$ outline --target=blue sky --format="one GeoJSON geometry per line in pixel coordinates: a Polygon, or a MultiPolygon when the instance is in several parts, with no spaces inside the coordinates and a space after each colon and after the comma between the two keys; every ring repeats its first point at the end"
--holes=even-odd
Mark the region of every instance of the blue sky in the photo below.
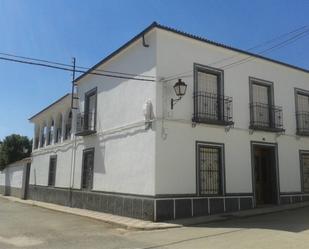
{"type": "MultiPolygon", "coordinates": [[[[34,0],[0,0],[0,52],[9,53],[67,63],[71,63],[71,57],[76,56],[78,66],[91,66],[120,46],[154,21],[191,33],[240,48],[245,49],[302,26],[309,25],[309,0],[280,1],[262,0],[257,1],[186,0],[111,0],[107,1],[101,0],[46,0],[42,1],[34,0]]],[[[33,128],[28,121],[29,117],[66,93],[70,91],[71,73],[7,62],[0,61],[0,139],[12,133],[24,134],[32,138],[33,128]]],[[[305,68],[309,68],[309,35],[287,46],[270,53],[266,56],[305,68]]]]}

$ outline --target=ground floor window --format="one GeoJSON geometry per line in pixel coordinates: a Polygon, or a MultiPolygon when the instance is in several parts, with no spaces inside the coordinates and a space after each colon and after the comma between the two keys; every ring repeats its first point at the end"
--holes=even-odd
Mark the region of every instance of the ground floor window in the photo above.
{"type": "Polygon", "coordinates": [[[82,182],[82,189],[89,190],[91,190],[93,186],[93,178],[94,160],[94,148],[90,148],[92,149],[87,149],[83,151],[83,159],[82,182]]]}
{"type": "Polygon", "coordinates": [[[308,193],[309,193],[309,151],[303,152],[305,151],[301,151],[300,156],[302,176],[302,184],[303,192],[308,193]]]}
{"type": "Polygon", "coordinates": [[[55,156],[51,156],[50,158],[49,169],[48,186],[55,186],[56,169],[57,159],[57,157],[55,156]]]}
{"type": "Polygon", "coordinates": [[[197,176],[198,186],[198,191],[199,195],[222,195],[223,191],[223,159],[222,161],[223,153],[223,145],[219,144],[197,143],[197,170],[198,178],[197,176]]]}

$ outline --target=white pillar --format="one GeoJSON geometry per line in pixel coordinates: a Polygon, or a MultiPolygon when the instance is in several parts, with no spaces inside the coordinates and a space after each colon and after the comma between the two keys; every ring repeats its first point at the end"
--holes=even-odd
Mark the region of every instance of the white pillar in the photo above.
{"type": "Polygon", "coordinates": [[[40,148],[44,145],[42,145],[42,140],[43,130],[42,130],[44,126],[44,125],[41,124],[39,127],[39,137],[38,148],[40,148]]]}
{"type": "Polygon", "coordinates": [[[50,124],[48,120],[46,123],[45,141],[45,146],[44,144],[45,148],[48,144],[48,139],[49,141],[48,137],[50,128],[50,124]]]}
{"type": "Polygon", "coordinates": [[[56,115],[54,115],[52,120],[53,124],[53,132],[51,136],[52,141],[51,142],[52,145],[56,144],[55,143],[57,132],[57,127],[56,123],[57,125],[56,120],[56,115]]]}
{"type": "Polygon", "coordinates": [[[40,132],[39,134],[40,130],[40,126],[36,123],[34,125],[34,133],[33,140],[32,151],[35,150],[35,146],[37,138],[38,138],[38,142],[36,150],[37,149],[39,148],[38,144],[39,146],[39,142],[40,132]]]}
{"type": "Polygon", "coordinates": [[[77,111],[76,109],[72,109],[72,116],[71,131],[71,139],[75,139],[74,138],[76,132],[77,118],[77,111]]]}
{"type": "Polygon", "coordinates": [[[61,113],[62,117],[61,132],[61,142],[60,140],[61,144],[64,140],[65,132],[66,116],[65,112],[63,112],[61,113]]]}

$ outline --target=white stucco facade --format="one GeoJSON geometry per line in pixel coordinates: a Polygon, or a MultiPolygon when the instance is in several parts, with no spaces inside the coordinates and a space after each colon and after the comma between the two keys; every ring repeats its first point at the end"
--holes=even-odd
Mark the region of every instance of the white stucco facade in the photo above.
{"type": "MultiPolygon", "coordinates": [[[[181,73],[178,77],[184,79],[188,86],[186,94],[173,110],[170,110],[169,99],[175,96],[172,87],[176,80],[165,83],[158,86],[158,100],[157,117],[164,117],[163,127],[166,132],[166,139],[162,138],[161,132],[157,132],[156,155],[156,194],[165,194],[196,193],[195,142],[199,141],[225,143],[225,163],[226,193],[245,193],[252,192],[252,176],[250,142],[255,141],[274,143],[278,144],[280,192],[301,192],[299,156],[299,150],[309,150],[309,138],[296,135],[295,99],[294,88],[309,90],[309,74],[295,69],[257,58],[246,63],[224,70],[224,95],[233,97],[233,115],[234,127],[227,131],[221,126],[202,124],[198,124],[193,129],[192,125],[193,105],[193,63],[219,68],[231,62],[213,63],[228,57],[237,56],[239,60],[248,57],[227,49],[222,48],[166,31],[160,29],[157,34],[158,45],[157,54],[157,75],[164,78],[181,73]],[[249,108],[249,76],[273,82],[274,86],[274,100],[276,105],[283,106],[283,124],[285,131],[284,135],[270,132],[257,131],[251,132],[249,128],[250,117],[249,108]],[[162,101],[158,101],[161,96],[162,101]]],[[[160,127],[163,122],[159,122],[160,127]]]]}
{"type": "Polygon", "coordinates": [[[96,88],[96,132],[86,136],[76,136],[76,114],[72,113],[72,134],[68,139],[64,139],[64,130],[70,107],[70,95],[33,117],[31,121],[36,124],[35,134],[42,134],[40,126],[50,123],[52,117],[62,130],[61,138],[57,143],[53,140],[50,144],[39,142],[38,148],[33,150],[30,178],[30,185],[48,186],[50,156],[57,155],[55,187],[81,189],[83,157],[83,150],[94,148],[93,191],[155,197],[168,196],[197,196],[196,142],[221,144],[224,148],[224,173],[223,186],[225,195],[253,195],[252,157],[251,144],[255,142],[277,144],[277,156],[279,193],[302,193],[302,177],[299,151],[309,151],[309,137],[296,135],[295,100],[295,87],[309,92],[309,72],[261,58],[254,58],[240,65],[224,68],[230,61],[221,60],[230,57],[236,57],[238,61],[249,55],[154,26],[145,33],[145,43],[150,46],[144,46],[141,38],[135,40],[96,68],[97,72],[125,72],[136,75],[129,79],[105,77],[98,75],[88,74],[77,80],[78,112],[84,112],[85,94],[96,88]],[[192,122],[194,107],[193,97],[194,89],[194,64],[209,66],[222,70],[224,75],[224,95],[232,97],[233,114],[232,118],[234,125],[229,127],[220,125],[192,122]],[[284,132],[261,131],[249,129],[250,121],[250,96],[249,77],[265,80],[273,83],[274,104],[282,107],[284,132]],[[171,110],[170,99],[175,97],[173,86],[179,77],[188,85],[185,96],[171,110]],[[151,128],[145,121],[143,109],[147,101],[152,103],[151,128]],[[137,81],[136,76],[149,76],[153,81],[137,81]],[[59,112],[62,116],[62,124],[56,122],[59,112]]]}

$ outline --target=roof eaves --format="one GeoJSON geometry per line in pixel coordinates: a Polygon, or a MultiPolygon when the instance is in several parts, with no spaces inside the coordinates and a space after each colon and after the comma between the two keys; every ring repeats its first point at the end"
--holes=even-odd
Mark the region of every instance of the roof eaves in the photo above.
{"type": "Polygon", "coordinates": [[[210,40],[196,35],[191,34],[166,26],[156,23],[158,22],[153,22],[152,24],[131,39],[122,46],[107,56],[92,67],[89,69],[84,73],[76,78],[75,81],[76,82],[80,80],[92,71],[94,70],[102,64],[106,62],[113,57],[129,46],[134,42],[140,38],[145,34],[150,31],[154,28],[158,28],[167,31],[186,37],[203,42],[219,47],[231,50],[236,52],[245,54],[254,57],[265,60],[285,66],[298,70],[308,73],[309,73],[309,69],[307,69],[293,65],[280,61],[273,59],[257,54],[253,53],[237,48],[227,45],[210,40]]]}
{"type": "Polygon", "coordinates": [[[47,110],[54,105],[58,103],[64,99],[68,96],[72,94],[68,93],[67,94],[58,99],[51,104],[46,107],[42,110],[34,115],[28,119],[30,121],[34,118],[42,113],[47,110]]]}
{"type": "Polygon", "coordinates": [[[99,67],[102,64],[106,62],[113,57],[129,46],[134,42],[140,38],[145,34],[151,30],[158,25],[156,22],[154,22],[146,28],[141,32],[135,36],[119,48],[101,60],[96,64],[85,72],[79,76],[73,81],[76,82],[80,80],[92,71],[99,67]]]}
{"type": "Polygon", "coordinates": [[[280,61],[273,59],[257,54],[253,53],[240,49],[227,45],[210,40],[207,39],[202,37],[187,33],[176,29],[159,24],[156,24],[156,27],[161,29],[167,31],[184,36],[190,38],[200,41],[210,44],[237,52],[246,54],[253,57],[259,58],[265,60],[282,65],[295,69],[308,73],[309,73],[309,69],[307,69],[293,65],[280,61]]]}

